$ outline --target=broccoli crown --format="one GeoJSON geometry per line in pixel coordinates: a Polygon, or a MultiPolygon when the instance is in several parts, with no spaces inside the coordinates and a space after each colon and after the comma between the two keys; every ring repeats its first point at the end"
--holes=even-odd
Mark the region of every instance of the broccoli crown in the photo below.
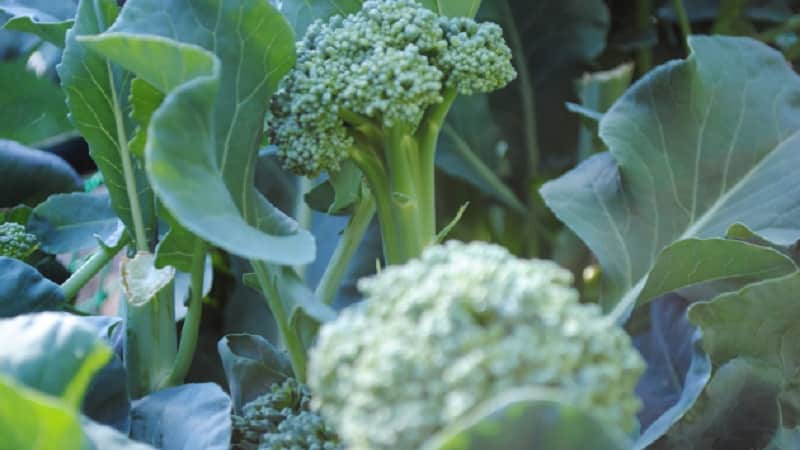
{"type": "Polygon", "coordinates": [[[232,450],[339,450],[343,448],[336,434],[317,413],[309,410],[311,395],[308,387],[291,378],[280,384],[273,385],[270,392],[255,399],[243,407],[242,415],[233,414],[232,450]]]}
{"type": "Polygon", "coordinates": [[[366,0],[360,11],[347,17],[335,16],[324,22],[319,20],[312,24],[297,47],[298,58],[295,68],[283,81],[274,99],[272,125],[281,158],[287,168],[299,174],[313,176],[324,170],[335,170],[354,143],[340,114],[345,111],[365,117],[384,127],[402,126],[412,131],[417,128],[427,108],[443,101],[443,89],[450,88],[461,94],[487,92],[503,87],[517,75],[510,61],[511,53],[504,41],[501,28],[493,23],[478,24],[473,19],[441,17],[412,0],[366,0]]]}
{"type": "Polygon", "coordinates": [[[25,226],[12,222],[0,223],[0,256],[4,256],[22,260],[28,257],[38,248],[39,244],[35,235],[26,232],[25,226]]]}
{"type": "Polygon", "coordinates": [[[626,333],[604,318],[598,306],[578,303],[578,294],[571,286],[572,274],[549,261],[517,259],[500,246],[483,243],[466,244],[452,241],[442,246],[429,247],[420,258],[401,266],[390,266],[376,276],[358,282],[366,301],[345,310],[335,321],[324,324],[310,356],[309,383],[316,396],[314,402],[351,450],[416,449],[429,437],[478,408],[482,403],[513,388],[542,387],[558,391],[566,403],[598,413],[598,419],[630,431],[640,404],[633,391],[644,365],[626,333]]]}

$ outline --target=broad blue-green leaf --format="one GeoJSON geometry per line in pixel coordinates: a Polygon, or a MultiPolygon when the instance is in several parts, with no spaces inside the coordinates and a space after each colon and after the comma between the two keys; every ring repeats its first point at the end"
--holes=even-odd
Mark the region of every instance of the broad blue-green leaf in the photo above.
{"type": "Polygon", "coordinates": [[[25,145],[43,147],[52,142],[58,141],[74,133],[74,129],[68,118],[64,93],[56,83],[46,77],[40,76],[26,67],[25,61],[14,60],[0,63],[0,85],[5,87],[0,93],[0,138],[13,140],[25,145]]]}
{"type": "Polygon", "coordinates": [[[155,448],[149,445],[131,440],[124,434],[113,428],[82,417],[81,423],[84,433],[91,445],[90,450],[155,450],[155,448]]]}
{"type": "Polygon", "coordinates": [[[437,0],[438,10],[441,15],[454,17],[458,16],[469,17],[471,18],[475,16],[481,4],[481,0],[437,0]]]}
{"type": "Polygon", "coordinates": [[[145,151],[147,170],[154,189],[165,206],[185,228],[213,244],[238,255],[279,264],[294,265],[309,263],[314,257],[313,238],[262,197],[254,188],[255,161],[261,138],[266,105],[281,78],[294,64],[293,39],[288,23],[266,2],[251,0],[232,4],[219,0],[202,4],[188,0],[164,2],[153,0],[130,0],[118,20],[105,34],[82,40],[94,50],[114,60],[167,95],[151,119],[145,151]],[[182,14],[189,9],[194,14],[182,14]]]}
{"type": "Polygon", "coordinates": [[[486,449],[525,450],[537,449],[558,450],[624,450],[631,447],[623,433],[604,424],[590,413],[559,402],[557,393],[543,393],[533,389],[519,389],[493,399],[481,407],[468,418],[435,436],[422,446],[421,450],[481,450],[486,449]]]}
{"type": "Polygon", "coordinates": [[[722,237],[730,225],[739,222],[778,245],[794,242],[800,234],[800,185],[792,181],[791,168],[800,164],[800,106],[800,80],[778,52],[746,38],[694,37],[690,39],[692,54],[687,60],[671,62],[656,69],[633,86],[602,119],[600,133],[611,152],[592,157],[561,178],[545,185],[541,192],[550,208],[587,243],[600,260],[605,278],[604,305],[621,318],[625,317],[638,297],[661,250],[682,239],[722,237]]]}
{"type": "Polygon", "coordinates": [[[83,184],[80,177],[64,160],[52,154],[23,146],[13,141],[0,140],[0,172],[4,176],[0,178],[0,208],[13,207],[20,204],[35,205],[53,193],[77,191],[82,189],[83,184]]]}
{"type": "Polygon", "coordinates": [[[156,249],[156,258],[155,263],[157,267],[162,268],[166,266],[173,266],[178,270],[183,272],[190,273],[192,269],[192,264],[196,243],[198,239],[195,235],[186,229],[167,211],[161,209],[160,217],[169,225],[169,229],[164,237],[159,243],[156,249]]]}
{"type": "Polygon", "coordinates": [[[796,295],[800,288],[800,273],[751,284],[737,292],[723,294],[712,300],[691,305],[688,318],[703,332],[703,347],[713,363],[714,373],[706,389],[683,419],[666,435],[664,449],[704,449],[717,442],[723,449],[735,444],[747,448],[764,448],[773,437],[780,426],[793,427],[800,425],[797,413],[780,414],[779,400],[797,402],[796,388],[792,387],[800,367],[800,348],[796,344],[800,339],[800,329],[796,326],[800,318],[800,304],[796,295]]]}
{"type": "Polygon", "coordinates": [[[797,270],[797,266],[786,256],[771,248],[752,244],[743,241],[724,239],[696,239],[692,238],[677,242],[665,248],[657,258],[639,297],[639,304],[678,289],[698,283],[729,278],[747,277],[755,280],[766,279],[787,275],[797,270]]]}
{"type": "Polygon", "coordinates": [[[121,224],[111,207],[108,195],[104,194],[80,193],[52,195],[46,201],[36,206],[28,224],[29,231],[37,236],[43,250],[51,254],[56,254],[74,252],[96,247],[98,238],[105,241],[115,233],[121,224]]]}
{"type": "Polygon", "coordinates": [[[130,232],[136,229],[132,209],[132,201],[138,202],[146,239],[151,239],[155,231],[154,200],[140,162],[131,156],[128,145],[135,128],[129,116],[129,96],[131,76],[113,65],[104,58],[91,52],[77,39],[81,36],[96,34],[105,31],[117,17],[119,10],[115,0],[80,0],[74,25],[68,33],[64,52],[58,71],[66,95],[72,121],[89,144],[90,153],[103,175],[115,211],[130,232]],[[129,198],[128,187],[136,200],[129,198]]]}
{"type": "Polygon", "coordinates": [[[14,345],[0,346],[0,372],[1,372],[34,389],[62,399],[67,404],[75,408],[80,407],[86,390],[96,372],[106,364],[111,356],[111,349],[99,340],[94,329],[82,322],[80,318],[66,313],[53,313],[47,312],[20,316],[15,318],[0,320],[0,342],[14,342],[14,345]]]}
{"type": "Polygon", "coordinates": [[[280,10],[293,28],[298,39],[304,35],[307,28],[315,19],[324,19],[337,14],[342,16],[356,12],[361,9],[363,0],[282,0],[280,10]]]}
{"type": "Polygon", "coordinates": [[[0,431],[3,448],[13,449],[60,450],[86,450],[86,440],[81,430],[78,414],[58,399],[43,394],[12,380],[4,374],[0,373],[0,431]]]}
{"type": "Polygon", "coordinates": [[[132,413],[131,438],[154,446],[163,450],[201,449],[206,450],[229,450],[231,435],[231,401],[218,385],[211,383],[188,384],[155,392],[134,402],[132,413]]]}
{"type": "Polygon", "coordinates": [[[278,350],[261,336],[248,334],[230,334],[223,337],[218,344],[218,349],[226,375],[234,409],[240,412],[242,406],[269,391],[271,385],[282,382],[293,374],[290,362],[286,354],[278,350]]]}
{"type": "Polygon", "coordinates": [[[637,395],[642,399],[643,405],[638,415],[641,433],[632,447],[637,450],[646,448],[662,436],[686,414],[707,384],[711,373],[711,361],[702,349],[699,331],[689,323],[686,313],[688,302],[676,294],[671,294],[658,299],[650,305],[650,329],[644,334],[634,338],[634,343],[645,360],[647,368],[636,387],[637,395]]]}
{"type": "Polygon", "coordinates": [[[77,1],[73,0],[61,0],[57,1],[47,0],[1,0],[0,5],[0,11],[12,16],[5,23],[3,28],[10,30],[31,33],[36,35],[43,39],[60,47],[64,47],[65,34],[72,25],[76,7],[77,1]]]}
{"type": "Polygon", "coordinates": [[[100,339],[111,347],[117,349],[109,361],[93,378],[87,390],[81,412],[99,424],[111,426],[120,431],[127,434],[130,427],[130,417],[129,413],[131,404],[128,392],[128,374],[121,357],[121,351],[122,341],[125,330],[122,319],[118,317],[98,316],[90,316],[82,319],[83,323],[92,327],[100,339]]]}
{"type": "Polygon", "coordinates": [[[795,274],[751,284],[739,291],[722,295],[710,301],[694,304],[689,310],[689,320],[703,331],[703,346],[716,366],[736,357],[745,357],[758,360],[784,369],[786,375],[790,376],[800,370],[800,346],[795,344],[800,341],[800,329],[797,325],[800,318],[800,300],[797,295],[800,290],[800,272],[795,274]]]}
{"type": "Polygon", "coordinates": [[[685,420],[674,427],[664,439],[653,446],[658,450],[695,450],[762,449],[766,447],[776,431],[779,421],[777,398],[781,390],[781,375],[776,368],[762,365],[758,362],[744,358],[736,358],[722,365],[717,371],[685,420]]]}
{"type": "Polygon", "coordinates": [[[45,278],[33,267],[17,259],[5,257],[0,257],[0,318],[8,318],[24,314],[43,311],[60,310],[66,302],[60,286],[45,278]]]}

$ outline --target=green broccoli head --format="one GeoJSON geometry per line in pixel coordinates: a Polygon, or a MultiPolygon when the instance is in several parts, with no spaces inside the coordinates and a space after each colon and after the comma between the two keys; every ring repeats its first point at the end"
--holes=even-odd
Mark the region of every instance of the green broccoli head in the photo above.
{"type": "Polygon", "coordinates": [[[366,0],[359,12],[346,17],[334,16],[326,22],[318,21],[311,25],[297,48],[298,57],[295,68],[283,81],[274,99],[272,125],[281,158],[287,168],[298,174],[312,176],[324,171],[335,170],[356,144],[351,130],[365,120],[379,128],[400,127],[407,131],[416,130],[429,107],[444,102],[445,91],[452,90],[460,94],[487,92],[503,87],[517,75],[510,62],[511,53],[504,41],[500,27],[492,23],[477,24],[473,19],[441,17],[412,0],[366,0]]]}
{"type": "Polygon", "coordinates": [[[23,260],[32,254],[38,248],[39,244],[38,240],[35,235],[26,232],[25,226],[12,222],[0,223],[0,256],[4,256],[23,260]]]}
{"type": "Polygon", "coordinates": [[[351,450],[415,450],[429,437],[478,408],[483,402],[514,388],[537,387],[559,390],[565,402],[592,411],[609,424],[631,431],[640,403],[633,391],[644,364],[625,332],[604,318],[598,306],[578,303],[578,293],[571,286],[572,274],[549,261],[517,259],[500,246],[483,243],[451,243],[429,248],[417,259],[400,266],[390,266],[378,275],[358,282],[366,301],[343,311],[338,319],[321,327],[318,342],[310,354],[309,383],[316,396],[314,401],[351,450]]]}
{"type": "Polygon", "coordinates": [[[280,384],[273,385],[270,392],[255,399],[243,407],[242,415],[233,414],[232,450],[339,450],[343,448],[336,434],[317,413],[309,409],[311,397],[308,387],[291,378],[280,384]]]}

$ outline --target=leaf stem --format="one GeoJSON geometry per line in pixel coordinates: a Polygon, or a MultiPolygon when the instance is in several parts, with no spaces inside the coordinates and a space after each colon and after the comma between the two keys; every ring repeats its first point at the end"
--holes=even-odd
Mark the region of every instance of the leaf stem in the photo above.
{"type": "Polygon", "coordinates": [[[129,243],[130,239],[128,233],[123,233],[120,237],[116,245],[109,247],[102,245],[90,256],[88,260],[75,271],[65,282],[61,284],[61,288],[67,301],[69,301],[76,297],[79,291],[118,253],[123,247],[129,243]]]}
{"type": "Polygon", "coordinates": [[[142,210],[139,201],[137,186],[130,153],[128,146],[128,140],[121,109],[116,91],[114,75],[110,63],[106,62],[107,71],[108,75],[117,133],[117,137],[128,199],[130,204],[131,214],[134,226],[135,240],[137,250],[146,252],[149,251],[149,244],[146,235],[142,214],[142,210]]]}
{"type": "Polygon", "coordinates": [[[255,272],[263,294],[276,322],[283,342],[288,352],[295,376],[300,382],[305,382],[306,376],[306,359],[305,350],[297,334],[289,325],[289,319],[286,314],[276,285],[267,264],[261,261],[252,260],[251,263],[255,272]]]}
{"type": "Polygon", "coordinates": [[[364,192],[348,224],[339,240],[337,246],[315,291],[316,297],[328,305],[332,303],[348,268],[349,263],[358,247],[376,212],[375,200],[369,192],[364,192]]]}
{"type": "Polygon", "coordinates": [[[692,33],[690,25],[686,11],[682,0],[673,0],[673,3],[684,39],[684,45],[688,53],[689,49],[688,45],[688,38],[692,33]]]}
{"type": "Polygon", "coordinates": [[[512,11],[507,0],[502,0],[500,4],[506,17],[506,27],[510,46],[516,62],[519,80],[523,120],[524,139],[527,151],[527,164],[525,177],[526,181],[525,192],[528,197],[531,183],[538,169],[540,151],[539,147],[536,108],[536,101],[532,78],[519,31],[516,25],[512,11]]]}
{"type": "Polygon", "coordinates": [[[202,314],[203,290],[205,267],[206,246],[204,240],[195,237],[196,241],[192,257],[190,295],[190,300],[186,317],[182,328],[178,350],[172,370],[166,383],[169,387],[182,384],[188,372],[194,357],[202,314]]]}

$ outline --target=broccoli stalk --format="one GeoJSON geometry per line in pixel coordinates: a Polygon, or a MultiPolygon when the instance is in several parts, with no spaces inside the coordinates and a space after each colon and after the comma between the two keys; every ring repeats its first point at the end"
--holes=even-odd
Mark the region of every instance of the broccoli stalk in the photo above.
{"type": "Polygon", "coordinates": [[[271,126],[284,166],[297,174],[313,177],[324,171],[337,171],[342,160],[351,159],[360,168],[375,199],[387,264],[401,263],[419,255],[425,247],[434,243],[437,234],[435,199],[435,154],[439,135],[446,116],[457,96],[493,91],[504,86],[516,76],[500,27],[491,23],[478,24],[473,19],[441,17],[412,0],[366,0],[358,13],[346,17],[334,16],[326,22],[318,21],[311,25],[302,41],[298,43],[296,66],[282,83],[273,101],[271,126]]]}

